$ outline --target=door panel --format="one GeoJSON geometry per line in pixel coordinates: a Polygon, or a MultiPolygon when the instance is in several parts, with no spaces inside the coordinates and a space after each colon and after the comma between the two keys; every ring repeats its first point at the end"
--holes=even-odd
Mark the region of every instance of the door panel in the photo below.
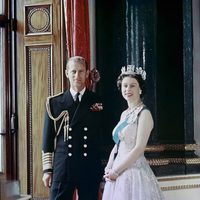
{"type": "Polygon", "coordinates": [[[19,145],[19,178],[21,186],[21,194],[31,194],[34,199],[48,198],[48,190],[43,186],[42,179],[41,147],[42,143],[43,116],[45,109],[45,103],[46,97],[62,91],[63,83],[63,60],[62,62],[63,48],[62,41],[63,37],[62,6],[62,1],[52,0],[31,0],[27,1],[23,0],[17,0],[17,66],[18,102],[18,111],[19,129],[18,127],[19,145]]]}

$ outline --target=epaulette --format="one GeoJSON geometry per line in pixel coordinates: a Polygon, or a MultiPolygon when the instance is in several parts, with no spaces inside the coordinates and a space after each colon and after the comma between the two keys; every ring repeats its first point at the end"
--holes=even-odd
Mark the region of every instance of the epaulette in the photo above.
{"type": "Polygon", "coordinates": [[[57,118],[54,118],[51,111],[50,102],[51,99],[59,96],[63,94],[65,92],[63,92],[50,96],[48,96],[46,100],[46,109],[49,116],[52,120],[55,120],[57,118]]]}
{"type": "Polygon", "coordinates": [[[48,101],[53,98],[56,97],[57,97],[63,94],[65,92],[60,92],[60,93],[50,96],[47,97],[47,101],[48,101]]]}

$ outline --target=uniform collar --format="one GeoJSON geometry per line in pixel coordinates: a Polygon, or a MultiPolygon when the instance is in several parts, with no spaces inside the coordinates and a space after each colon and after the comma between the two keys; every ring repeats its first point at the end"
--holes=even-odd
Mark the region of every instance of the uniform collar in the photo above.
{"type": "MultiPolygon", "coordinates": [[[[76,96],[77,92],[71,88],[70,87],[70,92],[74,100],[76,100],[76,96]]],[[[85,93],[86,87],[84,87],[83,90],[80,91],[79,93],[80,93],[79,97],[79,101],[81,101],[81,99],[84,93],[85,93]]]]}

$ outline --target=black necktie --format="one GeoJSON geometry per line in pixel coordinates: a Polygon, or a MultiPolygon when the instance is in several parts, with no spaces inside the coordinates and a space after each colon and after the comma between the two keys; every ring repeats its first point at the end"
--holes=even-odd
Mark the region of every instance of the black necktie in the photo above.
{"type": "Polygon", "coordinates": [[[73,119],[79,104],[80,103],[79,98],[80,93],[76,93],[75,97],[74,98],[74,103],[72,107],[71,106],[70,115],[70,124],[73,119]]]}
{"type": "Polygon", "coordinates": [[[79,104],[80,100],[79,102],[79,97],[80,93],[78,92],[75,96],[75,100],[76,104],[79,104]]]}

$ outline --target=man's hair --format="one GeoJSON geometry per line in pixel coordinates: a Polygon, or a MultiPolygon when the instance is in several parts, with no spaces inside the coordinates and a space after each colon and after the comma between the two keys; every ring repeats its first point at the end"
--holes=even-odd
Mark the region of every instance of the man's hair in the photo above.
{"type": "Polygon", "coordinates": [[[80,56],[74,56],[72,57],[71,57],[67,60],[66,69],[68,69],[70,61],[71,62],[77,62],[85,65],[87,71],[88,69],[88,65],[86,60],[84,60],[86,59],[80,56]]]}

